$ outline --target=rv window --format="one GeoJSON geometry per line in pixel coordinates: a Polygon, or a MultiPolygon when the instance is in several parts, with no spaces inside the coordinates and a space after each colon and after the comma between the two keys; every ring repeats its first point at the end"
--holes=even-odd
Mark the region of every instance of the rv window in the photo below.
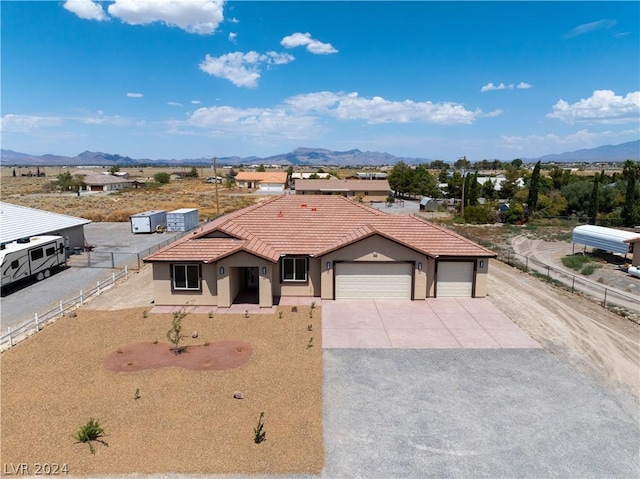
{"type": "Polygon", "coordinates": [[[43,258],[44,254],[43,253],[43,249],[41,248],[33,250],[30,253],[32,262],[33,261],[36,260],[43,258]]]}
{"type": "Polygon", "coordinates": [[[59,254],[64,254],[65,250],[65,246],[61,243],[59,246],[59,254]]]}
{"type": "Polygon", "coordinates": [[[47,256],[51,256],[55,254],[55,247],[50,247],[46,249],[46,254],[47,256]]]}
{"type": "Polygon", "coordinates": [[[17,269],[19,266],[19,260],[14,260],[13,262],[12,260],[11,267],[13,269],[17,269]]]}

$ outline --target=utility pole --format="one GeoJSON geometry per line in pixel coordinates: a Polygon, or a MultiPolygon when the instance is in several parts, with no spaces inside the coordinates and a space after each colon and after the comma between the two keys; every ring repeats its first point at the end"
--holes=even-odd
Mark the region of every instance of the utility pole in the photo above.
{"type": "Polygon", "coordinates": [[[216,163],[217,159],[214,155],[213,159],[213,163],[214,181],[215,189],[216,211],[216,216],[220,216],[219,209],[219,203],[218,188],[217,169],[217,165],[216,163]]]}
{"type": "MultiPolygon", "coordinates": [[[[464,217],[465,196],[466,177],[465,172],[465,167],[463,166],[462,170],[461,168],[463,181],[462,184],[462,194],[461,213],[462,217],[464,217]]],[[[466,156],[467,155],[463,156],[464,164],[466,167],[466,156]]]]}

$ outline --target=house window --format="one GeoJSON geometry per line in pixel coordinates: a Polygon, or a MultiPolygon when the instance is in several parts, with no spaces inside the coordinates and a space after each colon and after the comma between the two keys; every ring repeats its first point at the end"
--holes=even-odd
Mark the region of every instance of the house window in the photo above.
{"type": "Polygon", "coordinates": [[[286,257],[282,259],[282,278],[283,282],[303,282],[307,281],[307,258],[286,257]]]}
{"type": "Polygon", "coordinates": [[[43,258],[44,255],[42,247],[34,250],[33,249],[30,253],[32,262],[33,261],[43,258]]]}
{"type": "Polygon", "coordinates": [[[173,264],[173,289],[178,290],[200,290],[200,265],[196,264],[173,264]]]}

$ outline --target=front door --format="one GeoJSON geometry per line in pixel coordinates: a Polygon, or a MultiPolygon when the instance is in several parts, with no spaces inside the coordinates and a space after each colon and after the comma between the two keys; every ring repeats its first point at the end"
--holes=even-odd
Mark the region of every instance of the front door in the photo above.
{"type": "Polygon", "coordinates": [[[244,282],[243,286],[247,289],[256,289],[258,286],[258,267],[245,267],[244,270],[244,282]]]}

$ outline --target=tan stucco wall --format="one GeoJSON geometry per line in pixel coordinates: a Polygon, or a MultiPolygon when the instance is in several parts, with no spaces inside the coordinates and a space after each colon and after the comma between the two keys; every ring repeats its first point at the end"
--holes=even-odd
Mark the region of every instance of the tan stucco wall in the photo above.
{"type": "Polygon", "coordinates": [[[281,260],[277,265],[273,265],[272,273],[273,295],[278,296],[320,296],[321,282],[320,264],[320,259],[316,258],[309,258],[308,261],[308,281],[303,283],[288,282],[280,283],[281,260]]]}
{"type": "Polygon", "coordinates": [[[322,299],[333,299],[334,289],[334,261],[365,261],[369,262],[410,261],[414,262],[414,288],[413,295],[414,299],[425,299],[427,292],[427,271],[429,264],[427,256],[419,253],[380,236],[374,235],[319,258],[322,269],[321,278],[322,299]],[[326,269],[326,262],[331,262],[330,270],[326,269]],[[420,262],[424,265],[421,271],[417,268],[420,262]]]}
{"type": "Polygon", "coordinates": [[[230,306],[241,287],[241,275],[238,269],[232,270],[232,268],[251,267],[257,267],[259,275],[259,298],[260,306],[265,307],[271,306],[273,294],[271,284],[271,276],[269,273],[272,269],[272,264],[271,262],[245,252],[240,252],[216,262],[216,270],[219,274],[220,267],[224,267],[225,273],[218,278],[218,306],[230,306]],[[267,275],[262,275],[262,267],[267,267],[267,275]]]}
{"type": "Polygon", "coordinates": [[[637,240],[633,242],[633,247],[632,266],[640,266],[640,239],[637,240]]]}
{"type": "Polygon", "coordinates": [[[159,263],[153,263],[153,291],[154,295],[153,299],[156,305],[184,305],[188,303],[195,305],[217,305],[217,285],[216,271],[214,265],[201,265],[201,287],[202,291],[172,291],[171,272],[171,265],[168,263],[159,263]]]}
{"type": "Polygon", "coordinates": [[[435,277],[435,268],[436,262],[434,258],[427,258],[426,275],[427,275],[426,296],[427,298],[435,296],[435,284],[436,286],[435,277]]]}
{"type": "Polygon", "coordinates": [[[64,245],[69,247],[72,253],[74,247],[84,247],[85,243],[85,239],[83,227],[84,226],[81,225],[54,231],[46,234],[58,235],[68,238],[68,244],[64,245]]]}
{"type": "Polygon", "coordinates": [[[486,259],[477,259],[476,262],[475,292],[475,297],[485,297],[487,293],[488,272],[489,268],[489,264],[490,260],[485,258],[486,259]],[[483,264],[482,268],[480,265],[481,261],[483,264]]]}

